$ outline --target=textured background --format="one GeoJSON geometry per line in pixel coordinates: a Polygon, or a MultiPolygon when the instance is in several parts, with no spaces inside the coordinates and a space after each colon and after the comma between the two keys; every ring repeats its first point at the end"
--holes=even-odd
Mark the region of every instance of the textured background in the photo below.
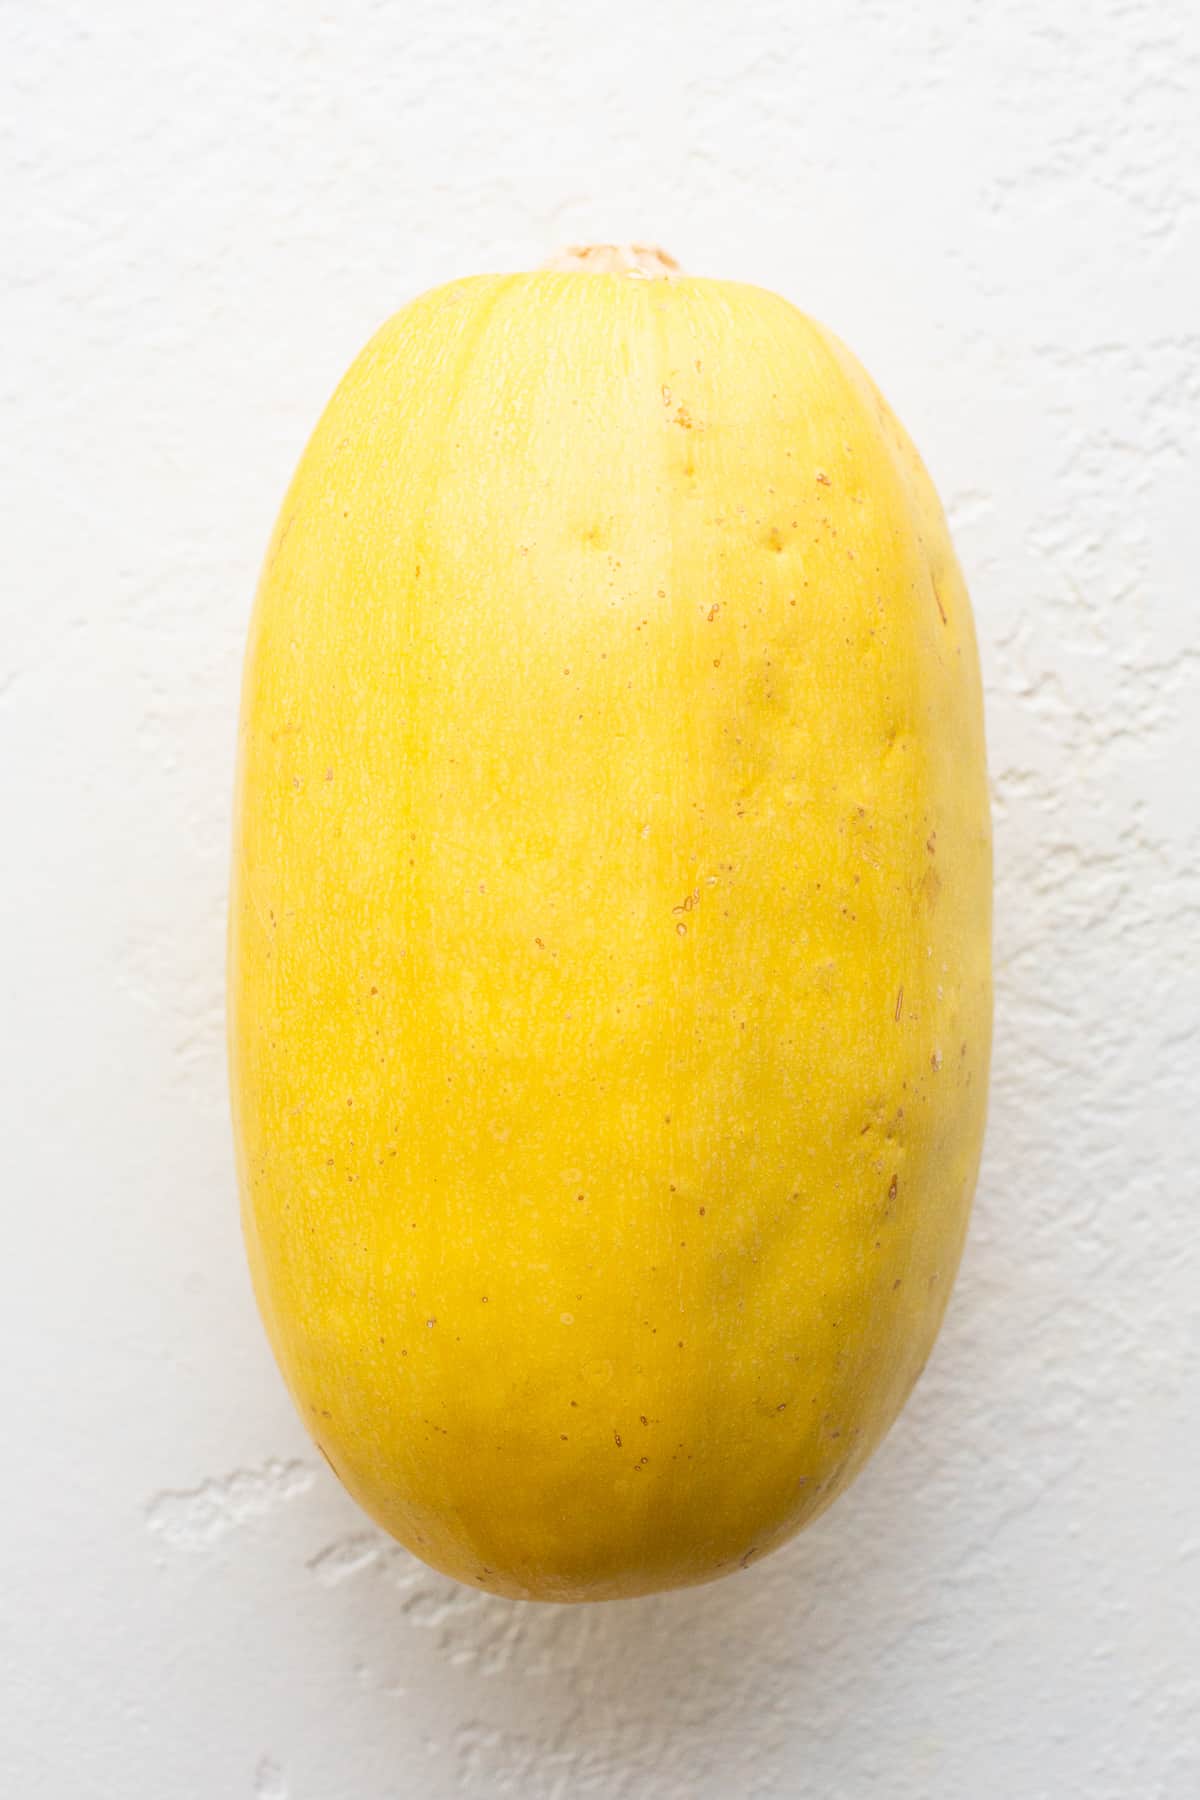
{"type": "Polygon", "coordinates": [[[0,666],[3,1283],[2,1780],[21,1800],[442,1800],[443,1796],[766,1797],[1187,1797],[1200,1793],[1200,1461],[1196,1443],[1200,672],[1195,571],[1200,559],[1200,12],[1185,0],[764,4],[376,5],[8,2],[2,18],[5,205],[0,666]],[[242,1265],[226,1112],[222,1012],[223,914],[239,659],[255,575],[286,480],[317,413],[352,354],[383,316],[419,289],[462,272],[527,265],[571,237],[658,237],[691,268],[773,285],[833,325],[863,356],[921,445],[945,496],[975,600],[988,696],[998,872],[998,1014],[992,1120],[973,1233],[943,1339],[910,1409],[855,1490],[789,1551],[721,1585],[648,1602],[578,1610],[520,1608],[450,1586],[374,1535],[308,1447],[268,1357],[242,1265]]]}

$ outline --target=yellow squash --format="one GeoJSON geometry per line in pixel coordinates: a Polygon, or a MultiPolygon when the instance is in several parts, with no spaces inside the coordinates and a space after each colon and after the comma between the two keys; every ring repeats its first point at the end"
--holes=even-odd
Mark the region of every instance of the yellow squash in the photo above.
{"type": "Polygon", "coordinates": [[[304,456],[275,531],[254,614],[243,696],[231,925],[230,1057],[245,1229],[257,1295],[278,1361],[307,1427],[350,1492],[389,1531],[436,1568],[502,1594],[546,1600],[595,1600],[703,1581],[764,1555],[821,1512],[865,1464],[928,1358],[959,1260],[982,1142],[990,1039],[990,838],[979,676],[969,603],[934,490],[909,441],[864,372],[834,337],[778,296],[733,282],[573,270],[463,280],[419,298],[384,326],[343,380],[304,456]]]}

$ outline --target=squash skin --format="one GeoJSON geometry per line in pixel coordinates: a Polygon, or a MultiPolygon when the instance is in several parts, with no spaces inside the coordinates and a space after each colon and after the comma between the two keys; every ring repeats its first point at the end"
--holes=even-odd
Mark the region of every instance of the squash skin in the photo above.
{"type": "Polygon", "coordinates": [[[991,846],[979,673],[969,602],[933,487],[902,429],[844,346],[780,297],[732,282],[545,272],[459,281],[416,300],[379,331],[342,382],[302,458],[272,540],[253,615],[243,690],[230,921],[229,1043],[243,1223],[255,1290],[276,1358],[305,1424],[344,1484],[374,1519],[436,1569],[503,1595],[562,1602],[634,1595],[714,1578],[781,1545],[847,1487],[896,1417],[932,1349],[960,1257],[983,1139],[990,1043],[991,846]]]}

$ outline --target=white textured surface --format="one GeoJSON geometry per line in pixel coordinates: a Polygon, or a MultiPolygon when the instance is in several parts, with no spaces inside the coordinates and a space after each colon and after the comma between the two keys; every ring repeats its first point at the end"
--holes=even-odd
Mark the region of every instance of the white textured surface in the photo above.
{"type": "Polygon", "coordinates": [[[1197,1511],[1200,769],[1200,12],[1187,0],[718,4],[404,6],[78,2],[4,6],[5,325],[0,446],[4,1285],[1,1788],[22,1800],[440,1800],[447,1796],[571,1797],[1192,1800],[1200,1790],[1200,1528],[1197,1511]],[[525,1609],[451,1587],[375,1536],[307,1446],[267,1354],[242,1266],[227,1127],[222,1034],[223,911],[235,708],[245,617],[270,525],[303,440],[343,367],[380,318],[417,290],[460,272],[526,265],[568,238],[658,237],[692,268],[773,285],[838,328],[872,369],[921,445],[947,500],[976,604],[987,688],[997,836],[998,1017],[992,1121],[973,1235],[941,1345],[907,1414],[856,1489],[788,1552],[712,1589],[596,1610],[525,1609]]]}

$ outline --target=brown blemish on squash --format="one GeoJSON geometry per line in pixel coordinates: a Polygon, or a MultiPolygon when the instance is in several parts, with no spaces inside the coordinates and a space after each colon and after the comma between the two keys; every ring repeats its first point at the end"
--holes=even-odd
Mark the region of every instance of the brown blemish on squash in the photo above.
{"type": "Polygon", "coordinates": [[[941,598],[936,579],[931,573],[930,577],[933,593],[943,625],[948,625],[948,619],[941,598]]]}

